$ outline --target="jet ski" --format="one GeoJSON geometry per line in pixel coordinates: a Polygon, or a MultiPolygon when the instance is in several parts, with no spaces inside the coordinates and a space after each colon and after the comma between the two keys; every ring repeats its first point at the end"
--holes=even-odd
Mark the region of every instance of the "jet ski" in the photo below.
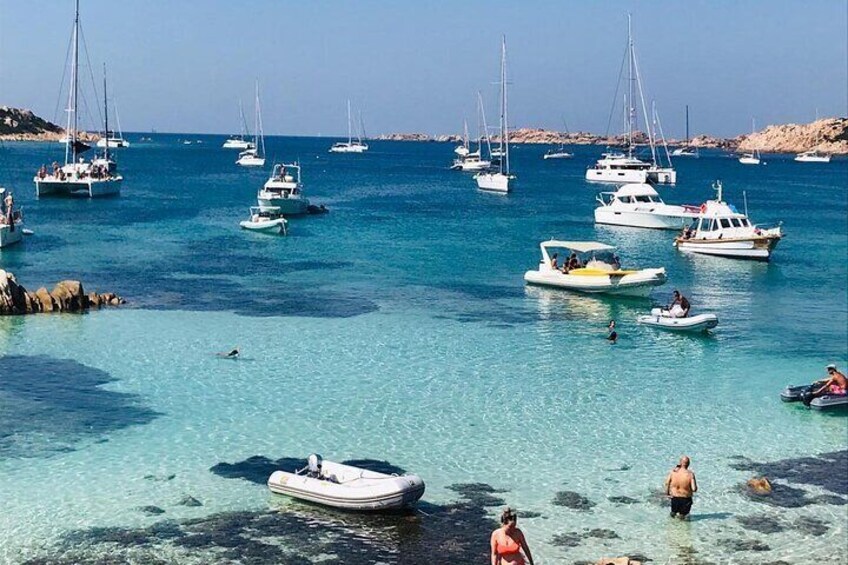
{"type": "Polygon", "coordinates": [[[642,315],[637,318],[637,323],[674,331],[686,331],[695,332],[704,331],[714,328],[718,325],[718,317],[714,314],[702,314],[680,318],[671,316],[668,310],[659,308],[653,308],[650,315],[642,315]]]}

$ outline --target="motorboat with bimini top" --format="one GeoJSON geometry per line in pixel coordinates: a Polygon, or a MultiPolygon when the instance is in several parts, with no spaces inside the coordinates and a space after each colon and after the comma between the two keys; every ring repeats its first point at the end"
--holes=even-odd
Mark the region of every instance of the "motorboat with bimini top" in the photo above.
{"type": "Polygon", "coordinates": [[[396,510],[412,506],[424,495],[425,484],[418,475],[410,474],[398,475],[381,473],[354,466],[324,460],[314,453],[308,458],[306,467],[294,472],[277,470],[269,478],[267,484],[272,492],[315,503],[341,509],[357,511],[381,511],[396,510]]]}
{"type": "Polygon", "coordinates": [[[836,391],[828,391],[818,396],[813,396],[813,391],[822,387],[826,382],[821,381],[806,385],[790,385],[781,391],[780,395],[782,402],[804,402],[804,404],[815,410],[824,411],[840,409],[848,409],[848,393],[836,391]]]}
{"type": "Polygon", "coordinates": [[[240,228],[258,232],[287,234],[287,221],[282,215],[278,207],[255,206],[250,208],[250,215],[248,219],[240,222],[240,228]]]}
{"type": "Polygon", "coordinates": [[[0,187],[0,248],[4,248],[20,242],[25,229],[22,212],[15,209],[14,200],[10,192],[8,194],[5,188],[0,187]]]}
{"type": "Polygon", "coordinates": [[[717,200],[710,200],[701,205],[698,216],[690,227],[674,240],[674,244],[680,251],[734,258],[768,260],[772,252],[782,238],[781,226],[769,227],[760,227],[751,223],[746,213],[741,213],[733,206],[722,200],[722,185],[720,181],[716,181],[713,186],[717,193],[717,200]]]}
{"type": "Polygon", "coordinates": [[[614,192],[600,192],[596,198],[598,205],[594,212],[596,223],[603,224],[645,228],[678,230],[689,224],[693,219],[698,217],[700,207],[685,205],[670,205],[663,202],[658,193],[651,185],[643,183],[624,184],[614,192]]]}
{"type": "Polygon", "coordinates": [[[596,293],[644,297],[648,296],[652,288],[666,283],[666,273],[664,268],[657,268],[634,270],[622,269],[614,247],[603,243],[587,241],[563,241],[554,239],[540,243],[542,257],[537,270],[527,271],[524,276],[525,281],[530,284],[552,287],[586,293],[596,293]],[[562,249],[571,252],[570,256],[559,265],[558,252],[548,253],[552,249],[562,249]]]}
{"type": "MultiPolygon", "coordinates": [[[[70,85],[68,96],[67,121],[64,166],[54,162],[50,170],[45,164],[38,170],[34,178],[37,196],[82,194],[91,197],[107,196],[119,194],[123,178],[109,166],[109,143],[104,149],[103,162],[86,162],[82,154],[92,148],[80,140],[78,125],[79,72],[79,40],[80,36],[79,5],[78,0],[75,7],[75,16],[73,29],[70,85]]],[[[105,130],[108,131],[108,116],[105,130]]]]}
{"type": "Polygon", "coordinates": [[[718,324],[718,317],[714,314],[703,314],[681,317],[673,316],[667,309],[657,308],[653,308],[650,315],[642,315],[637,318],[637,322],[641,324],[672,331],[700,332],[715,328],[718,324]]]}
{"type": "Polygon", "coordinates": [[[275,164],[271,176],[257,193],[258,205],[265,207],[277,207],[284,216],[307,214],[310,205],[309,200],[303,196],[301,180],[301,168],[298,162],[289,164],[275,164]]]}

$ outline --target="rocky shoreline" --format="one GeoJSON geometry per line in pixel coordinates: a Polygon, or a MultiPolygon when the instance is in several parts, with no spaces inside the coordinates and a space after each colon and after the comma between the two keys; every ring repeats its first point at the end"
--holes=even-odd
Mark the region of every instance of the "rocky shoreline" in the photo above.
{"type": "MultiPolygon", "coordinates": [[[[848,155],[848,118],[828,118],[805,124],[772,125],[757,133],[728,138],[721,138],[702,134],[691,138],[689,144],[694,147],[723,149],[729,151],[750,151],[754,149],[772,153],[797,153],[812,149],[836,155],[848,155]]],[[[621,146],[627,142],[624,135],[606,136],[583,132],[560,132],[538,128],[520,128],[510,132],[510,142],[515,144],[568,145],[590,145],[621,146]]],[[[393,133],[377,136],[376,140],[460,143],[463,137],[454,134],[433,136],[421,133],[393,133]]],[[[634,139],[637,144],[644,145],[648,143],[647,135],[642,132],[634,132],[634,139]]],[[[670,139],[666,142],[671,146],[683,145],[683,140],[670,139]]],[[[499,141],[496,135],[491,142],[499,141]]]]}
{"type": "Polygon", "coordinates": [[[56,284],[52,291],[48,291],[46,287],[42,287],[33,292],[29,291],[18,283],[14,275],[0,268],[0,316],[11,315],[22,315],[38,313],[63,312],[83,312],[93,308],[98,308],[104,306],[117,306],[125,303],[124,299],[113,293],[106,293],[100,294],[93,292],[86,294],[81,282],[73,280],[63,280],[56,284]]]}
{"type": "MultiPolygon", "coordinates": [[[[12,108],[8,106],[0,106],[0,140],[9,141],[53,141],[58,142],[65,134],[65,130],[61,127],[46,120],[34,114],[31,110],[12,108]]],[[[80,131],[78,136],[81,140],[95,142],[101,138],[99,134],[80,131]]]]}

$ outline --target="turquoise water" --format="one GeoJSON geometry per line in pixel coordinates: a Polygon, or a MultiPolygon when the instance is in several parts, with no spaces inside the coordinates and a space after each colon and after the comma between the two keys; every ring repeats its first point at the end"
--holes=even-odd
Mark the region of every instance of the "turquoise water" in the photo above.
{"type": "Polygon", "coordinates": [[[820,375],[826,362],[848,363],[848,161],[800,165],[783,156],[770,156],[767,167],[746,167],[716,153],[677,162],[680,185],[660,190],[666,201],[696,203],[710,197],[710,182],[722,178],[726,199],[741,206],[745,190],[751,218],[760,223],[783,221],[786,234],[770,264],[681,255],[671,245],[671,233],[593,226],[594,193],[604,188],[583,182],[583,171],[601,148],[579,147],[574,161],[542,161],[543,147],[518,147],[513,156],[520,183],[509,196],[480,193],[469,176],[447,170],[452,145],[375,142],[366,156],[327,155],[328,139],[271,138],[268,155],[301,159],[307,196],[331,209],[327,216],[292,219],[285,239],[241,232],[238,227],[267,173],[235,167],[235,152],[219,149],[224,137],[199,136],[205,143],[184,146],[173,136],[159,135],[118,154],[125,179],[122,197],[102,200],[35,199],[31,172],[56,158],[59,146],[19,143],[2,148],[3,184],[12,187],[35,236],[0,254],[0,264],[31,289],[69,277],[80,278],[88,289],[119,292],[130,304],[81,316],[59,315],[0,320],[0,545],[0,562],[45,559],[95,562],[119,548],[139,560],[226,561],[223,548],[236,550],[245,563],[257,545],[236,525],[221,526],[224,511],[252,520],[271,509],[327,535],[318,548],[276,530],[260,534],[275,562],[283,549],[308,561],[418,563],[435,556],[415,545],[438,530],[454,544],[437,545],[457,562],[487,551],[489,521],[507,503],[526,513],[520,522],[540,563],[573,562],[636,552],[661,563],[846,562],[844,541],[848,527],[848,419],[843,415],[818,414],[778,401],[781,387],[820,375]],[[690,296],[695,307],[717,313],[722,323],[711,336],[662,334],[634,323],[652,301],[598,299],[524,286],[522,276],[539,261],[538,242],[549,237],[598,240],[618,245],[625,265],[665,266],[670,282],[654,291],[653,301],[665,303],[675,287],[690,296]],[[256,474],[249,481],[219,473],[224,462],[249,475],[251,457],[304,457],[312,451],[332,460],[374,459],[420,474],[428,484],[422,514],[387,518],[378,525],[270,495],[256,474]],[[701,485],[690,524],[672,522],[656,492],[681,453],[690,455],[701,485]],[[764,502],[745,497],[740,487],[754,473],[754,461],[781,486],[780,497],[764,502]],[[141,536],[163,524],[206,531],[209,543],[189,543],[175,535],[141,536]],[[615,347],[603,340],[608,320],[616,319],[621,338],[615,347]],[[213,355],[239,344],[244,358],[234,363],[213,355]],[[414,536],[401,526],[411,520],[421,529],[414,536]],[[358,540],[359,561],[344,553],[358,540]],[[179,504],[188,495],[203,505],[179,504]]]}

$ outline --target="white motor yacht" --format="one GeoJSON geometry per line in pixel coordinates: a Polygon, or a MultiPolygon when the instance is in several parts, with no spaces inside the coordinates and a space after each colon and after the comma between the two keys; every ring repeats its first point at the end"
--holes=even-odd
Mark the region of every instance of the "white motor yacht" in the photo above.
{"type": "Polygon", "coordinates": [[[482,159],[480,151],[478,150],[467,155],[461,158],[456,159],[451,167],[452,170],[458,170],[468,172],[474,172],[486,170],[490,168],[492,164],[490,160],[482,159]]]}
{"type": "Polygon", "coordinates": [[[831,162],[831,155],[829,154],[821,153],[815,150],[808,150],[810,151],[803,152],[796,155],[793,161],[800,162],[827,163],[831,162]]]}
{"type": "Polygon", "coordinates": [[[479,172],[474,177],[479,189],[493,192],[506,193],[511,190],[510,184],[516,177],[510,171],[509,148],[509,135],[507,106],[506,44],[504,35],[502,37],[500,91],[500,127],[499,146],[497,152],[491,151],[493,157],[497,156],[497,168],[479,172]]]}
{"type": "Polygon", "coordinates": [[[24,222],[22,212],[14,208],[14,201],[10,194],[8,194],[5,188],[0,187],[0,249],[21,242],[24,230],[24,222]]]}
{"type": "Polygon", "coordinates": [[[595,164],[587,169],[585,177],[588,181],[623,184],[636,183],[642,184],[648,182],[648,172],[651,167],[650,163],[641,160],[631,155],[626,155],[619,152],[605,152],[595,164]]]}
{"type": "Polygon", "coordinates": [[[265,154],[264,133],[262,123],[258,80],[255,89],[255,130],[254,141],[251,147],[239,153],[236,163],[241,166],[252,167],[264,167],[265,163],[265,154]]]}
{"type": "Polygon", "coordinates": [[[614,192],[601,192],[596,199],[599,204],[594,213],[596,223],[644,228],[679,230],[689,224],[699,213],[699,206],[671,205],[664,203],[658,193],[651,185],[640,183],[624,185],[614,192]]]}
{"type": "Polygon", "coordinates": [[[686,229],[683,234],[675,239],[674,245],[681,251],[702,254],[735,258],[767,260],[783,235],[780,226],[768,228],[757,226],[751,223],[746,213],[740,213],[736,208],[722,200],[722,184],[718,180],[713,186],[717,193],[717,198],[706,202],[700,207],[700,212],[690,228],[686,229]]]}
{"type": "Polygon", "coordinates": [[[597,293],[644,297],[648,295],[653,287],[664,284],[666,280],[666,273],[664,268],[629,270],[622,269],[618,258],[614,252],[616,247],[596,242],[552,240],[540,243],[542,257],[537,270],[526,271],[524,278],[527,283],[587,293],[597,293]],[[561,249],[571,252],[571,256],[560,263],[557,252],[549,255],[549,249],[561,249]]]}
{"type": "Polygon", "coordinates": [[[258,205],[265,207],[277,207],[283,215],[300,215],[308,213],[309,200],[303,196],[301,180],[301,169],[298,163],[280,164],[275,165],[271,176],[257,195],[258,205]]]}
{"type": "Polygon", "coordinates": [[[361,134],[358,134],[356,142],[353,138],[351,104],[349,99],[347,102],[348,124],[348,142],[338,142],[332,145],[328,152],[333,153],[357,153],[357,154],[366,152],[369,148],[367,144],[363,143],[361,134]]]}

